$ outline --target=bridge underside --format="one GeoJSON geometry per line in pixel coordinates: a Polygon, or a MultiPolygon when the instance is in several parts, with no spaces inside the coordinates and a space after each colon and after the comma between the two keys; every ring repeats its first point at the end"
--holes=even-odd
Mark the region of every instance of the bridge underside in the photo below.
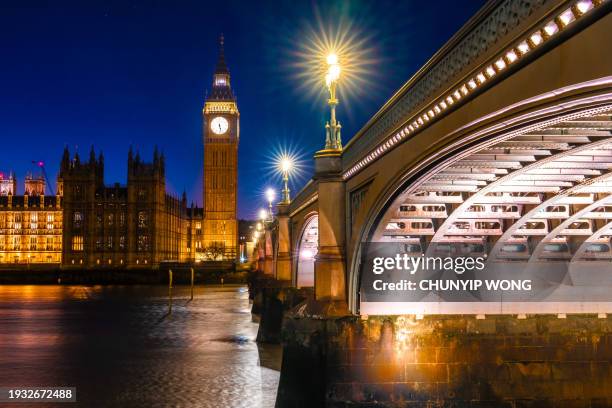
{"type": "Polygon", "coordinates": [[[314,266],[315,258],[318,253],[318,218],[316,215],[310,217],[304,226],[295,256],[297,260],[296,287],[314,287],[314,266]]]}
{"type": "MultiPolygon", "coordinates": [[[[399,242],[411,256],[435,256],[440,249],[486,259],[488,264],[508,271],[538,269],[546,267],[565,271],[558,280],[557,289],[575,285],[586,287],[610,286],[612,262],[612,109],[608,106],[570,114],[528,127],[462,150],[431,174],[408,186],[389,206],[374,232],[372,242],[399,242]]],[[[446,305],[442,303],[361,303],[361,312],[374,314],[427,313],[473,313],[602,312],[609,309],[610,303],[596,302],[583,298],[572,304],[556,301],[553,294],[549,302],[488,307],[473,303],[446,305]]]]}

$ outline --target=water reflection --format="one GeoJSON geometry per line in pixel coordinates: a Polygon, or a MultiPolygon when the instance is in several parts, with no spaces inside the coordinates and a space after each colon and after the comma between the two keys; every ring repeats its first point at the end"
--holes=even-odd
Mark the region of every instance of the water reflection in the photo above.
{"type": "Polygon", "coordinates": [[[251,319],[248,295],[242,287],[196,287],[192,302],[189,287],[174,287],[172,314],[168,315],[167,288],[160,286],[116,286],[112,287],[56,286],[0,286],[0,386],[76,386],[78,403],[70,406],[90,407],[273,407],[279,378],[280,350],[274,346],[257,346],[255,341],[257,326],[251,319]]]}

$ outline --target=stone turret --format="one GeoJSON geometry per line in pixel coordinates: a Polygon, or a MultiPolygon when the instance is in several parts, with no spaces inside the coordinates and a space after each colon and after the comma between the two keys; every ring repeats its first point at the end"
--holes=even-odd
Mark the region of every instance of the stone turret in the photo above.
{"type": "Polygon", "coordinates": [[[15,195],[17,191],[17,181],[12,171],[7,174],[0,172],[0,196],[4,196],[15,195]]]}

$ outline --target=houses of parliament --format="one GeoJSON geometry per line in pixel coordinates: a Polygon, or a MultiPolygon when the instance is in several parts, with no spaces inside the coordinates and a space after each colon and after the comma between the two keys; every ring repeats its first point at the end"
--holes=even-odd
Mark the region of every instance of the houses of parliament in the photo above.
{"type": "Polygon", "coordinates": [[[204,170],[203,207],[188,206],[185,194],[180,198],[167,194],[165,183],[165,157],[156,150],[149,162],[130,149],[127,159],[128,164],[127,185],[106,184],[104,178],[104,156],[92,148],[88,158],[81,158],[76,152],[72,157],[67,147],[64,150],[57,179],[57,188],[54,194],[45,194],[48,189],[46,177],[29,175],[25,177],[24,195],[17,195],[17,179],[13,173],[0,173],[0,264],[23,265],[56,265],[65,268],[149,268],[159,266],[162,262],[187,263],[235,260],[239,251],[237,213],[237,159],[239,136],[239,113],[230,82],[230,74],[225,60],[223,38],[220,37],[219,53],[211,90],[204,102],[203,114],[204,170]]]}

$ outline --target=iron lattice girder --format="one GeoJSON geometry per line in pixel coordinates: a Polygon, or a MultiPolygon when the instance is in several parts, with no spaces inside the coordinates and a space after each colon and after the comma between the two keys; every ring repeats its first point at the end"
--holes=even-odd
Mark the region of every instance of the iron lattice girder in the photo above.
{"type": "MultiPolygon", "coordinates": [[[[503,245],[514,241],[528,235],[546,235],[548,230],[540,231],[530,231],[522,227],[529,223],[545,222],[549,218],[547,209],[559,206],[574,205],[584,205],[591,206],[594,202],[593,195],[589,194],[586,196],[573,196],[573,194],[583,194],[585,189],[593,183],[593,180],[588,180],[561,194],[554,196],[543,202],[526,213],[517,221],[507,229],[497,242],[491,252],[491,256],[500,256],[503,245]]],[[[605,175],[594,179],[607,179],[611,175],[605,175]]],[[[562,218],[566,218],[570,216],[568,210],[562,218]]]]}
{"type": "Polygon", "coordinates": [[[572,262],[576,262],[584,259],[586,260],[595,258],[596,259],[603,259],[612,260],[612,255],[610,243],[612,236],[612,221],[603,226],[584,241],[576,251],[572,258],[572,262]],[[589,247],[593,248],[594,243],[596,245],[597,251],[591,251],[587,254],[589,247]],[[607,246],[607,251],[604,250],[607,246]]]}
{"type": "Polygon", "coordinates": [[[599,207],[612,202],[612,195],[606,195],[605,197],[578,211],[562,222],[548,233],[537,245],[533,252],[532,260],[542,258],[546,251],[546,244],[557,242],[567,243],[567,237],[572,236],[581,236],[586,237],[590,236],[594,233],[588,214],[599,207]],[[570,228],[574,224],[578,224],[578,227],[586,225],[586,228],[570,228]]]}
{"type": "MultiPolygon", "coordinates": [[[[388,220],[379,236],[392,236],[396,239],[412,240],[418,237],[430,236],[432,242],[475,242],[490,236],[499,236],[493,247],[529,236],[546,237],[556,228],[549,227],[549,222],[562,223],[572,217],[571,212],[574,207],[589,206],[596,202],[593,196],[599,194],[610,194],[612,190],[606,183],[593,183],[593,180],[600,180],[612,171],[612,120],[611,115],[600,115],[563,122],[551,127],[530,132],[475,150],[469,155],[448,164],[445,168],[425,180],[401,201],[404,207],[421,205],[411,211],[400,211],[398,204],[384,219],[388,220]],[[444,205],[436,211],[424,211],[423,206],[444,205]],[[534,207],[539,211],[538,218],[526,217],[534,207]],[[576,190],[579,185],[580,194],[572,195],[566,192],[576,190]],[[533,228],[525,228],[529,222],[535,223],[533,228]],[[559,208],[548,210],[554,202],[559,208]],[[518,230],[523,236],[516,236],[518,230]]],[[[612,214],[607,211],[587,212],[586,220],[607,220],[612,214]]],[[[594,222],[589,225],[590,231],[559,231],[588,240],[593,233],[594,222]]]]}

